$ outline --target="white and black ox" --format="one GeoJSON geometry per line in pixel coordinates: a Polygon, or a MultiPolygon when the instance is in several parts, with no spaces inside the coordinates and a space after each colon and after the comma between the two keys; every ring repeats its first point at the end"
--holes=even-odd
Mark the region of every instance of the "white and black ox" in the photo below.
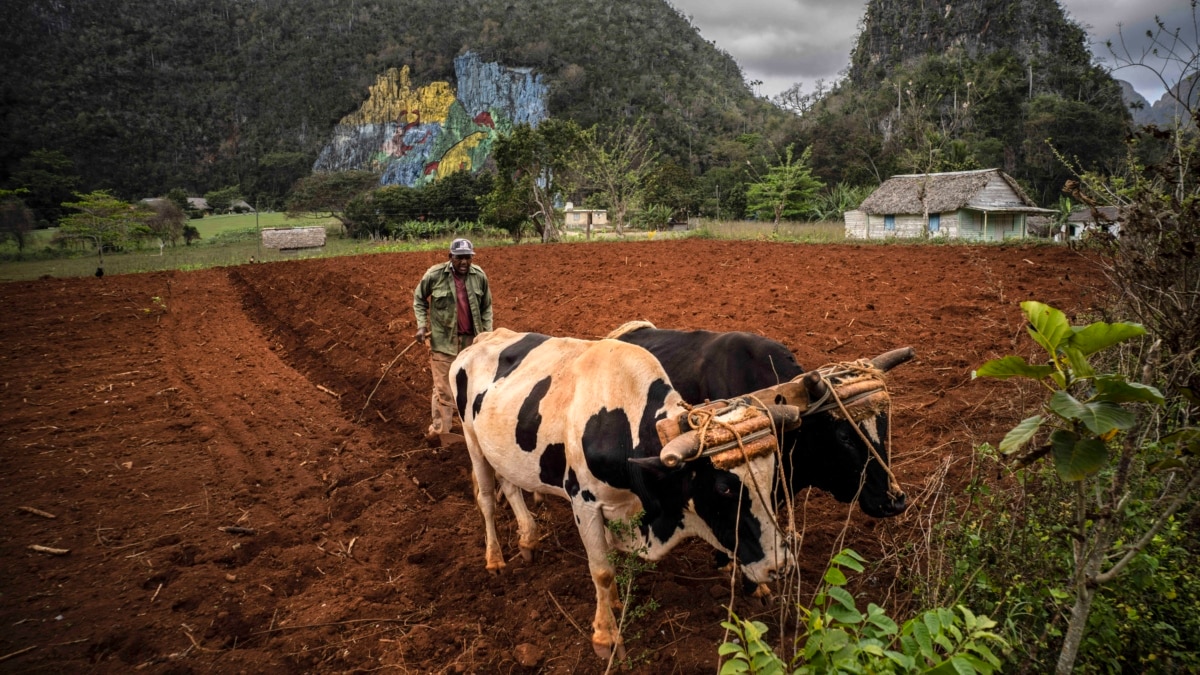
{"type": "MultiPolygon", "coordinates": [[[[851,403],[849,413],[836,399],[844,379],[850,380],[869,370],[867,392],[876,401],[887,401],[884,372],[915,357],[911,347],[893,350],[862,363],[865,368],[851,371],[824,368],[805,372],[785,345],[760,335],[744,332],[687,331],[658,329],[647,321],[634,321],[617,328],[607,337],[637,344],[652,353],[664,368],[676,390],[690,403],[727,399],[799,379],[810,401],[800,426],[785,430],[780,441],[783,481],[794,494],[810,486],[826,491],[842,503],[857,503],[866,514],[880,519],[897,515],[906,509],[906,498],[889,467],[890,405],[862,406],[851,403]]],[[[780,503],[786,495],[775,495],[780,503]]]]}
{"type": "Polygon", "coordinates": [[[683,539],[696,535],[738,561],[746,577],[756,582],[768,581],[793,563],[774,513],[771,495],[777,462],[771,452],[726,463],[707,456],[696,457],[696,431],[685,433],[663,444],[656,430],[657,421],[685,412],[685,403],[654,356],[638,346],[615,340],[587,341],[500,329],[482,335],[456,358],[450,369],[451,384],[472,461],[476,500],[485,524],[487,570],[497,571],[505,567],[495,523],[497,485],[509,501],[518,522],[518,545],[528,561],[538,540],[536,521],[526,507],[521,490],[568,498],[586,551],[597,600],[592,642],[602,659],[624,651],[612,610],[620,605],[610,553],[613,548],[635,552],[650,560],[660,559],[683,539]],[[630,519],[641,513],[640,523],[627,540],[612,533],[606,523],[630,519]]]}

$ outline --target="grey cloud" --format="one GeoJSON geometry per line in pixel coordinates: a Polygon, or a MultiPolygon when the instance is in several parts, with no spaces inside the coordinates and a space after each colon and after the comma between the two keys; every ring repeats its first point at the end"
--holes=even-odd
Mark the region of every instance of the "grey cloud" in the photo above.
{"type": "MultiPolygon", "coordinates": [[[[730,54],[741,65],[748,80],[763,80],[760,94],[775,95],[798,81],[810,84],[818,79],[833,81],[848,66],[850,53],[867,2],[862,0],[671,0],[673,5],[690,17],[705,37],[730,54]]],[[[1107,39],[1116,40],[1118,24],[1123,22],[1126,41],[1139,53],[1146,29],[1153,26],[1153,15],[1161,15],[1168,27],[1191,26],[1190,8],[1179,0],[1061,0],[1069,15],[1090,31],[1093,52],[1101,63],[1112,65],[1112,59],[1104,45],[1107,39]]],[[[1153,100],[1161,94],[1162,87],[1149,72],[1137,67],[1117,71],[1116,76],[1131,82],[1142,93],[1153,100]]],[[[1193,33],[1190,43],[1195,50],[1196,40],[1193,33]]]]}

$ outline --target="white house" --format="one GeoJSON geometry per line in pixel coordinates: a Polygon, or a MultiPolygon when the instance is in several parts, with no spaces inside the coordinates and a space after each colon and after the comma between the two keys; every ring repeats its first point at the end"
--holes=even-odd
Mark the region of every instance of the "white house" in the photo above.
{"type": "Polygon", "coordinates": [[[898,175],[887,180],[856,209],[845,213],[845,234],[847,238],[871,238],[941,236],[966,239],[995,241],[1028,236],[1027,217],[1034,214],[1052,214],[1052,210],[1037,207],[1012,178],[997,168],[972,171],[898,175]]]}

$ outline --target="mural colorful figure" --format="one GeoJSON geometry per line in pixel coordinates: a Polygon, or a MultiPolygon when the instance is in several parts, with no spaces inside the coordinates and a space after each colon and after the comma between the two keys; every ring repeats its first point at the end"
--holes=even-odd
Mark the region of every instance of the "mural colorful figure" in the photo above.
{"type": "Polygon", "coordinates": [[[547,88],[539,75],[526,68],[511,68],[481,60],[478,55],[468,52],[454,60],[457,92],[445,81],[413,88],[408,67],[390,69],[378,78],[360,109],[341,120],[313,166],[314,173],[361,169],[380,171],[382,185],[421,186],[458,171],[477,171],[485,162],[498,135],[510,132],[515,125],[523,123],[535,126],[546,117],[547,88]]]}

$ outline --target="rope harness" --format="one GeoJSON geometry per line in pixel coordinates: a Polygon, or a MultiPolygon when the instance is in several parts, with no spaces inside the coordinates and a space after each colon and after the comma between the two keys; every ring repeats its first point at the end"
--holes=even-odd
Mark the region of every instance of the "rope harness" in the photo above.
{"type": "MultiPolygon", "coordinates": [[[[818,401],[812,403],[801,415],[805,416],[830,411],[836,419],[849,420],[858,435],[889,478],[889,490],[899,484],[888,462],[884,460],[874,445],[864,434],[858,423],[884,412],[891,413],[891,400],[883,371],[878,368],[868,359],[861,359],[857,361],[826,365],[816,371],[824,385],[825,393],[818,401]]],[[[890,423],[884,445],[889,455],[892,445],[890,423]]]]}
{"type": "MultiPolygon", "coordinates": [[[[800,408],[801,418],[828,412],[836,419],[850,421],[856,432],[887,474],[891,485],[898,485],[891,468],[857,424],[885,412],[890,413],[891,401],[883,371],[866,358],[855,361],[830,364],[800,375],[788,382],[733,399],[725,399],[692,406],[685,404],[686,415],[660,421],[656,427],[663,445],[680,434],[695,430],[699,449],[684,461],[709,457],[717,468],[726,469],[779,450],[777,431],[764,401],[780,401],[800,408]],[[822,384],[823,394],[815,401],[810,400],[804,380],[815,374],[822,384]]],[[[885,449],[891,449],[891,431],[889,426],[885,449]]]]}

